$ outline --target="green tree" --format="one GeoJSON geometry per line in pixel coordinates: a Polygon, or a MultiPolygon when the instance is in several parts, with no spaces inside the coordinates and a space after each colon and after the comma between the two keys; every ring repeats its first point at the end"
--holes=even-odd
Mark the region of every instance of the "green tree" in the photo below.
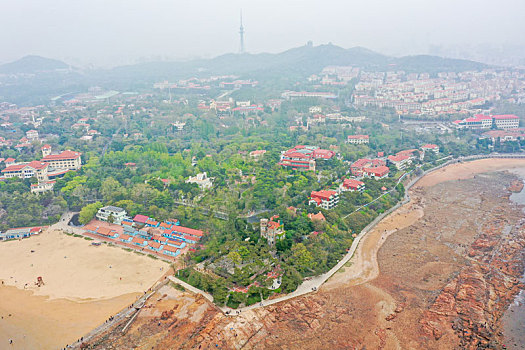
{"type": "Polygon", "coordinates": [[[95,203],[89,204],[83,207],[80,212],[79,215],[79,222],[82,224],[86,224],[95,216],[99,209],[103,206],[101,202],[97,202],[95,203]]]}

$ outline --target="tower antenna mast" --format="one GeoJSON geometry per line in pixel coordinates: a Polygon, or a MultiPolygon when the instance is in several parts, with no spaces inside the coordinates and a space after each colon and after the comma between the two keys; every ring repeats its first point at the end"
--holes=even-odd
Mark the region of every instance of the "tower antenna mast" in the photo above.
{"type": "Polygon", "coordinates": [[[244,33],[245,33],[242,21],[242,10],[241,8],[240,17],[240,32],[239,30],[240,38],[240,52],[241,54],[245,52],[244,41],[244,33]]]}

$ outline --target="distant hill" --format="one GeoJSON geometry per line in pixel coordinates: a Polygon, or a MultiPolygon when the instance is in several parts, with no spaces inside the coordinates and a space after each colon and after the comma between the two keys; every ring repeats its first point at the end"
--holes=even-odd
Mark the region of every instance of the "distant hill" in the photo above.
{"type": "Polygon", "coordinates": [[[101,86],[108,89],[137,91],[143,88],[150,88],[153,82],[164,80],[174,81],[194,77],[204,77],[212,75],[237,75],[243,78],[248,78],[271,83],[274,89],[287,89],[312,74],[318,74],[325,66],[340,65],[360,67],[369,71],[402,70],[409,72],[428,72],[432,74],[444,71],[480,70],[489,66],[484,64],[467,60],[451,59],[425,55],[409,56],[398,58],[386,56],[361,47],[345,49],[331,44],[317,46],[307,45],[291,49],[275,54],[266,53],[254,54],[226,54],[210,59],[200,59],[182,62],[153,62],[117,67],[112,69],[90,70],[69,69],[68,65],[62,61],[36,56],[27,56],[11,63],[0,65],[0,74],[37,73],[34,77],[27,77],[17,80],[16,84],[0,85],[0,99],[16,103],[43,103],[51,97],[74,91],[82,91],[91,86],[101,86]]]}
{"type": "Polygon", "coordinates": [[[275,54],[264,53],[258,54],[226,54],[210,59],[202,59],[185,62],[152,62],[126,66],[116,67],[108,73],[116,78],[123,79],[155,80],[162,79],[177,79],[187,77],[214,74],[233,74],[252,77],[258,79],[287,76],[291,77],[306,76],[317,73],[324,67],[331,65],[349,65],[363,68],[369,70],[404,70],[408,72],[423,72],[436,73],[442,71],[478,70],[489,66],[484,64],[467,60],[451,59],[425,55],[409,56],[398,58],[386,56],[361,47],[346,49],[329,44],[317,46],[306,45],[275,54]]]}
{"type": "Polygon", "coordinates": [[[40,56],[30,55],[31,56],[26,56],[16,61],[6,64],[0,65],[0,74],[6,74],[29,73],[46,72],[53,71],[59,69],[67,69],[69,66],[65,63],[61,61],[53,59],[45,58],[40,56]]]}

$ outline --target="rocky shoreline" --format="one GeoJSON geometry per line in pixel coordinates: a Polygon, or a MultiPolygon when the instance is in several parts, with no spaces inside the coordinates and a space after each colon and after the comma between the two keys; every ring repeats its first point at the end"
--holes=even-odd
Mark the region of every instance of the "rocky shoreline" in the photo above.
{"type": "MultiPolygon", "coordinates": [[[[477,239],[469,246],[468,253],[471,263],[463,268],[456,278],[446,285],[429,309],[425,311],[420,322],[423,332],[427,335],[439,340],[448,327],[452,329],[460,340],[459,347],[466,349],[493,348],[504,348],[504,341],[501,330],[501,318],[516,296],[525,286],[520,280],[524,270],[525,244],[525,220],[521,219],[512,226],[506,216],[505,209],[495,207],[493,219],[486,223],[477,239]]],[[[524,184],[519,180],[513,180],[508,188],[508,192],[520,192],[524,184]]]]}

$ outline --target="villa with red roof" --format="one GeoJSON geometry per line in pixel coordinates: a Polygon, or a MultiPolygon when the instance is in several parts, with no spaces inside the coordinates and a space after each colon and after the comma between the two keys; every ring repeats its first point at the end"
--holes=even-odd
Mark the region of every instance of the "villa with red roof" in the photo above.
{"type": "Polygon", "coordinates": [[[339,199],[339,195],[336,191],[330,190],[322,190],[320,191],[312,191],[310,196],[309,205],[314,204],[319,207],[326,209],[331,209],[338,205],[339,199]]]}
{"type": "Polygon", "coordinates": [[[321,149],[316,146],[309,146],[299,145],[295,147],[286,151],[282,152],[280,161],[279,165],[283,166],[290,167],[297,170],[310,170],[315,171],[316,163],[316,159],[331,159],[335,155],[334,151],[323,149],[321,149]]]}
{"type": "Polygon", "coordinates": [[[409,155],[405,155],[402,154],[398,155],[391,155],[387,157],[388,163],[394,165],[398,170],[402,170],[404,169],[412,163],[412,159],[409,155]]]}
{"type": "Polygon", "coordinates": [[[372,168],[386,165],[385,161],[381,159],[373,159],[361,158],[363,159],[359,159],[350,165],[352,175],[359,177],[364,175],[362,171],[366,168],[372,168]]]}
{"type": "Polygon", "coordinates": [[[386,166],[378,166],[380,167],[368,168],[364,168],[363,171],[363,176],[376,179],[382,179],[388,177],[388,176],[390,169],[386,166]]]}
{"type": "Polygon", "coordinates": [[[433,153],[438,154],[439,152],[439,146],[435,144],[426,144],[422,146],[421,145],[421,150],[422,149],[424,153],[428,151],[435,152],[433,153]]]}
{"type": "Polygon", "coordinates": [[[343,183],[341,184],[340,189],[343,192],[348,191],[352,192],[356,191],[363,192],[365,189],[365,183],[361,181],[354,179],[344,179],[343,183]]]}

